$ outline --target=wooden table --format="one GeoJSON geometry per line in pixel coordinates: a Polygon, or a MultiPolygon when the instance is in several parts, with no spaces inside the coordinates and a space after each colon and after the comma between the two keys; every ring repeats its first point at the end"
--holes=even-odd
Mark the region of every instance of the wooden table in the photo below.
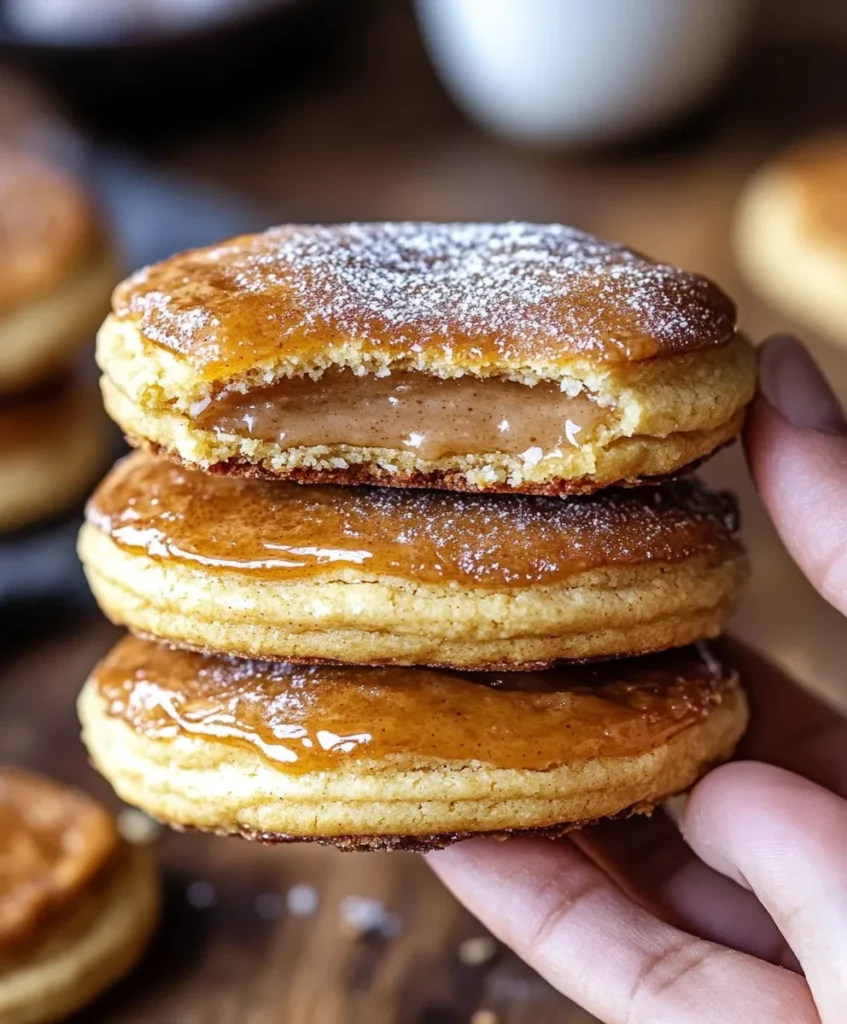
{"type": "MultiPolygon", "coordinates": [[[[715,276],[740,302],[742,322],[755,337],[790,326],[747,291],[732,265],[730,228],[734,201],[747,174],[767,153],[798,132],[846,118],[841,39],[847,37],[847,19],[834,4],[804,4],[798,39],[796,4],[768,5],[769,18],[719,104],[661,141],[600,155],[569,158],[507,149],[477,133],[450,107],[430,72],[405,5],[389,5],[360,54],[309,91],[280,103],[259,120],[174,146],[164,157],[168,166],[248,191],[279,221],[389,218],[562,220],[614,238],[715,276]]],[[[476,966],[464,941],[484,933],[435,882],[420,858],[409,855],[347,855],[310,847],[264,848],[237,841],[165,833],[159,847],[166,880],[167,912],[156,945],[139,973],[82,1019],[92,1022],[352,1024],[460,1024],[480,1011],[479,1024],[590,1020],[504,951],[476,966]]],[[[8,655],[0,681],[0,760],[33,765],[81,783],[115,802],[84,762],[72,703],[89,667],[116,634],[98,618],[43,607],[2,624],[8,655]]],[[[847,645],[843,620],[814,594],[785,556],[748,481],[739,449],[718,457],[705,473],[711,479],[739,490],[756,574],[734,628],[835,700],[847,700],[843,674],[847,645]]],[[[840,391],[847,398],[847,353],[809,338],[840,391]]]]}

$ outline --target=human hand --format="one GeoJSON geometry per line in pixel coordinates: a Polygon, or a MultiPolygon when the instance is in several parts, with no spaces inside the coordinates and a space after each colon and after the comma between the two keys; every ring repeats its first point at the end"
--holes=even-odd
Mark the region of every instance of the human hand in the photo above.
{"type": "MultiPolygon", "coordinates": [[[[784,674],[748,650],[734,644],[732,653],[750,697],[753,727],[738,753],[747,760],[718,767],[695,786],[681,811],[677,828],[663,811],[648,819],[605,823],[563,840],[470,841],[429,856],[429,863],[463,903],[555,987],[610,1024],[844,1024],[847,1011],[847,721],[792,683],[784,674]]],[[[761,389],[750,416],[745,443],[754,478],[784,543],[809,579],[826,599],[847,615],[847,420],[815,364],[794,339],[774,338],[765,344],[760,357],[761,389]]]]}

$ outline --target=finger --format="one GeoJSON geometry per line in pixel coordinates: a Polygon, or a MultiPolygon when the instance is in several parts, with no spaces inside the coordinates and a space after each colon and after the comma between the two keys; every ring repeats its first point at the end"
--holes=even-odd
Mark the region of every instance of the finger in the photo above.
{"type": "Polygon", "coordinates": [[[799,964],[769,914],[753,894],[706,865],[692,851],[664,811],[658,810],[650,817],[639,817],[626,821],[608,821],[573,834],[572,842],[619,885],[627,895],[663,920],[692,934],[797,971],[799,964]]]}
{"type": "Polygon", "coordinates": [[[737,669],[749,699],[751,727],[738,746],[738,757],[764,761],[791,770],[847,798],[847,719],[799,686],[782,670],[746,646],[735,641],[724,640],[721,645],[727,661],[737,669]]]}
{"type": "Polygon", "coordinates": [[[557,988],[609,1024],[769,1024],[776,1020],[790,1020],[795,1024],[821,1024],[806,984],[799,976],[756,959],[695,938],[659,920],[630,900],[603,871],[567,841],[511,840],[505,843],[477,840],[458,845],[427,858],[438,874],[473,913],[557,988]]]}
{"type": "Polygon", "coordinates": [[[847,941],[847,877],[844,870],[844,851],[847,846],[847,802],[815,784],[776,767],[752,762],[724,765],[702,780],[692,792],[682,822],[685,837],[698,854],[715,869],[751,889],[770,913],[800,960],[824,1022],[847,1021],[847,959],[843,954],[847,941]]]}
{"type": "MultiPolygon", "coordinates": [[[[625,891],[663,919],[699,936],[796,970],[797,961],[769,914],[754,897],[709,868],[694,855],[665,814],[657,813],[650,819],[640,818],[625,822],[607,822],[575,834],[573,841],[620,884],[625,891]]],[[[751,703],[751,729],[741,742],[739,756],[779,764],[847,797],[847,722],[841,715],[796,684],[785,672],[739,642],[722,640],[726,661],[738,669],[751,703]]]]}
{"type": "Polygon", "coordinates": [[[768,340],[760,351],[760,395],[753,404],[746,432],[746,446],[754,479],[782,540],[797,563],[818,591],[841,612],[847,614],[847,422],[836,398],[813,360],[796,339],[781,336],[768,340]]]}

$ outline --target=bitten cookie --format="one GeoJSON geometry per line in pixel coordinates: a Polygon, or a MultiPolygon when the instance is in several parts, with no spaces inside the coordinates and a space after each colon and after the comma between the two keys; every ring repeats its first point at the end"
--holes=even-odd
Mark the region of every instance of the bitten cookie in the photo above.
{"type": "Polygon", "coordinates": [[[735,307],[713,282],[561,225],[384,223],[280,227],[174,257],[133,275],[115,290],[112,313],[99,333],[98,350],[106,408],[132,441],[209,471],[318,482],[554,494],[576,493],[675,474],[735,438],[754,390],[755,372],[751,346],[736,333],[735,307]]]}

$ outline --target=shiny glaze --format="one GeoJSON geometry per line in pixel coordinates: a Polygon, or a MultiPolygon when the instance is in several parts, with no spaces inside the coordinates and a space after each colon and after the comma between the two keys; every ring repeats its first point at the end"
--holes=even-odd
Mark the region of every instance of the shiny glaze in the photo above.
{"type": "Polygon", "coordinates": [[[0,769],[0,956],[19,944],[31,940],[45,914],[59,912],[89,884],[108,861],[116,848],[117,836],[112,818],[105,809],[86,795],[45,778],[9,769],[0,769]]]}
{"type": "Polygon", "coordinates": [[[736,308],[709,279],[657,263],[630,250],[558,224],[440,224],[401,222],[326,226],[285,226],[178,255],[135,274],[115,290],[113,305],[116,318],[135,322],[144,338],[188,361],[197,379],[217,383],[266,365],[285,366],[296,374],[309,365],[393,359],[410,368],[453,367],[482,374],[539,367],[540,376],[553,374],[579,356],[610,362],[640,360],[725,344],[734,336],[736,308]]]}
{"type": "Polygon", "coordinates": [[[659,487],[607,492],[586,499],[460,494],[432,491],[311,486],[204,474],[137,452],[117,465],[96,491],[87,508],[87,519],[125,550],[217,571],[233,571],[267,579],[296,580],[354,571],[357,576],[386,575],[420,583],[445,583],[492,588],[554,583],[581,571],[613,565],[680,562],[699,555],[720,560],[739,554],[734,501],[726,495],[708,493],[695,482],[684,481],[659,487]]]}
{"type": "Polygon", "coordinates": [[[499,378],[484,380],[468,376],[444,379],[418,372],[396,372],[386,376],[356,375],[350,370],[328,370],[318,380],[310,377],[287,378],[275,384],[243,393],[233,392],[197,404],[196,423],[217,432],[279,444],[284,448],[323,445],[344,445],[405,450],[427,460],[456,455],[498,452],[518,455],[535,448],[544,453],[557,449],[573,447],[593,440],[597,426],[615,415],[611,410],[601,408],[585,394],[569,397],[555,383],[543,382],[532,387],[499,378]]]}
{"type": "Polygon", "coordinates": [[[153,740],[170,740],[180,736],[210,739],[256,750],[265,760],[293,773],[325,771],[401,756],[417,762],[474,762],[491,768],[541,770],[572,760],[640,755],[708,716],[735,678],[704,648],[690,648],[632,660],[563,668],[537,673],[464,673],[414,668],[294,666],[203,655],[171,649],[131,637],[120,642],[95,671],[95,681],[112,717],[122,719],[135,731],[153,740]]]}

